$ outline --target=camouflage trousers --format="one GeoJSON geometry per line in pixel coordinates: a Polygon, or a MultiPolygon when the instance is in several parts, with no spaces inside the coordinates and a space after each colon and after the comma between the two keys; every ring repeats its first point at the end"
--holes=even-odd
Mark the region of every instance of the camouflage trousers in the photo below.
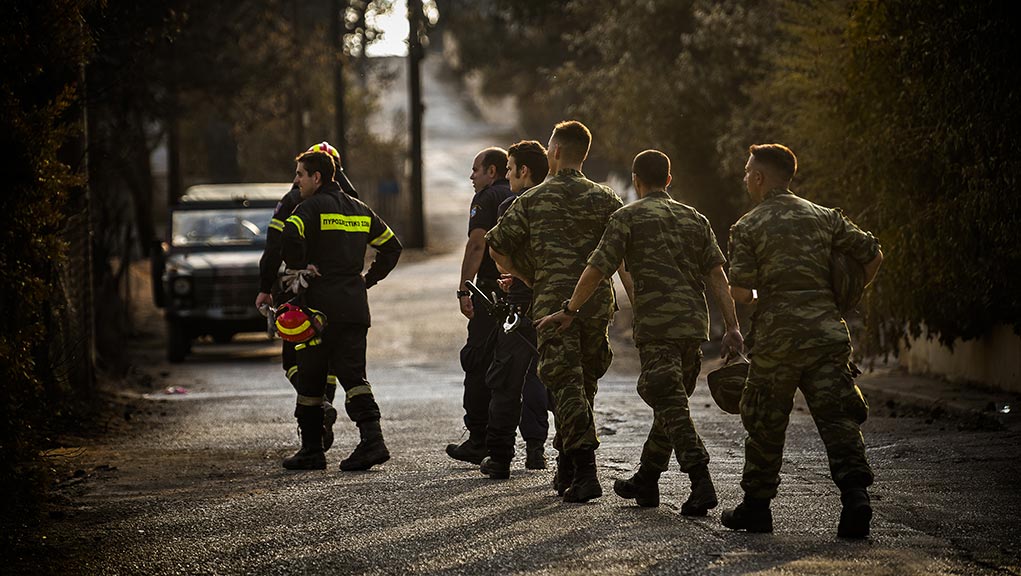
{"type": "Polygon", "coordinates": [[[868,406],[854,382],[849,364],[851,347],[845,343],[773,356],[766,352],[754,351],[740,404],[741,418],[748,435],[745,442],[745,463],[741,485],[747,496],[768,500],[775,497],[779,485],[785,435],[796,390],[801,388],[826,449],[832,478],[838,486],[852,485],[865,487],[872,484],[873,474],[867,461],[860,426],[867,418],[868,406]]]}
{"type": "Polygon", "coordinates": [[[597,448],[599,443],[596,434],[593,416],[593,408],[598,379],[604,375],[612,360],[608,336],[608,319],[576,318],[564,333],[557,333],[555,329],[548,327],[538,332],[538,372],[540,380],[545,384],[553,401],[553,410],[556,432],[553,445],[559,451],[589,450],[597,448]]]}
{"type": "Polygon", "coordinates": [[[686,473],[699,466],[709,464],[709,455],[690,417],[688,398],[693,391],[701,366],[700,341],[693,339],[644,342],[638,345],[641,364],[641,372],[637,387],[639,395],[653,410],[653,423],[641,455],[641,465],[661,472],[667,470],[671,454],[675,453],[681,471],[686,473]]]}

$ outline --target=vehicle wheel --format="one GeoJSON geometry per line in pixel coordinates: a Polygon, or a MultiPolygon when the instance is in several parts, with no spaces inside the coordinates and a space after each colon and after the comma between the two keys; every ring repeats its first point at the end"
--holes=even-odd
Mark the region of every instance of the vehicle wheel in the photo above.
{"type": "Polygon", "coordinates": [[[191,347],[191,341],[180,321],[170,320],[167,321],[167,358],[170,363],[180,363],[184,360],[191,347]]]}

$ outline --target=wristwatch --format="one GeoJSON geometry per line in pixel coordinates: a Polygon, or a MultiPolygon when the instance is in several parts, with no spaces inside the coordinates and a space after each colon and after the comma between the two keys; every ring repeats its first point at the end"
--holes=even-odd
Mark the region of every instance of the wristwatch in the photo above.
{"type": "Polygon", "coordinates": [[[562,305],[561,310],[565,315],[569,316],[573,316],[577,314],[577,310],[572,311],[569,307],[570,299],[566,299],[568,300],[563,301],[562,305]]]}
{"type": "Polygon", "coordinates": [[[471,292],[468,290],[457,290],[456,295],[457,293],[457,298],[459,299],[463,297],[470,296],[471,292]]]}

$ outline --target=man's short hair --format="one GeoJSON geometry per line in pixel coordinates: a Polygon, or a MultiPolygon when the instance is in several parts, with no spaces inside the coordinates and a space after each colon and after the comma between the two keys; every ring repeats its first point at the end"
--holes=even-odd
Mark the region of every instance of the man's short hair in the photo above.
{"type": "Polygon", "coordinates": [[[296,162],[303,164],[309,175],[319,172],[323,183],[329,182],[333,180],[335,175],[335,166],[333,158],[328,153],[317,151],[307,151],[296,157],[296,162]]]}
{"type": "Polygon", "coordinates": [[[575,120],[561,122],[555,125],[552,139],[561,146],[561,153],[565,161],[579,163],[586,159],[591,144],[592,136],[588,128],[580,122],[575,120]]]}
{"type": "Polygon", "coordinates": [[[634,158],[632,171],[639,180],[645,185],[654,188],[665,188],[669,179],[671,163],[668,157],[664,153],[657,150],[650,149],[640,153],[634,158]]]}
{"type": "Polygon", "coordinates": [[[498,147],[492,147],[479,152],[482,156],[482,166],[483,170],[487,170],[491,166],[496,167],[496,176],[498,180],[506,177],[507,169],[507,151],[498,147]]]}
{"type": "Polygon", "coordinates": [[[549,167],[546,148],[536,140],[529,140],[527,141],[521,141],[512,145],[508,150],[508,156],[513,157],[519,170],[523,166],[527,166],[535,183],[541,182],[545,178],[549,171],[549,167]]]}
{"type": "Polygon", "coordinates": [[[794,153],[787,147],[781,144],[772,143],[774,144],[759,144],[750,146],[749,151],[756,161],[775,170],[777,174],[789,181],[793,178],[797,170],[797,159],[794,153]]]}

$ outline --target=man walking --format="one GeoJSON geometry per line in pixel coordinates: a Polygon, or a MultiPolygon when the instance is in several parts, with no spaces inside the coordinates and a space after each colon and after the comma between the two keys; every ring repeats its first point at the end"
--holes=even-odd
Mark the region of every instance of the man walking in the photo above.
{"type": "MultiPolygon", "coordinates": [[[[501,267],[530,285],[534,289],[533,314],[539,316],[551,314],[567,303],[577,278],[585,267],[586,259],[599,242],[611,213],[622,206],[622,201],[610,188],[587,179],[581,171],[591,143],[591,132],[579,121],[565,121],[555,126],[548,145],[549,178],[521,195],[486,236],[493,257],[501,267]]],[[[602,496],[595,463],[595,451],[599,444],[593,418],[593,406],[598,379],[604,375],[612,359],[607,330],[615,305],[611,280],[605,279],[599,283],[591,300],[581,310],[567,310],[579,317],[564,333],[549,328],[538,331],[539,377],[552,394],[557,433],[553,446],[559,451],[555,487],[566,502],[583,502],[602,496]]]]}
{"type": "Polygon", "coordinates": [[[334,165],[328,153],[305,152],[297,158],[296,178],[301,192],[302,201],[286,221],[282,234],[283,256],[289,269],[310,270],[312,276],[303,295],[303,306],[326,315],[327,325],[321,334],[296,346],[298,373],[298,398],[295,413],[301,431],[302,449],[282,463],[287,469],[323,469],[326,465],[322,442],[323,412],[322,406],[329,367],[335,372],[340,386],[345,390],[345,408],[360,430],[361,440],[350,456],[340,462],[340,470],[364,470],[387,461],[390,457],[380,429],[380,413],[365,374],[366,338],[370,317],[366,290],[387,276],[397,263],[402,250],[401,244],[386,223],[362,202],[343,193],[334,179],[334,165]],[[367,245],[379,251],[368,271],[362,275],[367,245]]]}
{"type": "Polygon", "coordinates": [[[540,320],[539,329],[554,325],[559,333],[570,328],[575,318],[570,312],[584,306],[600,282],[619,268],[623,260],[634,281],[633,301],[635,316],[634,337],[639,350],[642,371],[638,383],[638,393],[654,411],[653,424],[642,453],[640,470],[630,479],[615,481],[614,490],[622,498],[635,499],[640,506],[659,506],[659,475],[667,469],[671,451],[691,482],[691,494],[681,507],[682,515],[703,516],[718,503],[708,467],[709,455],[691,420],[687,397],[693,391],[701,364],[701,343],[709,339],[709,319],[704,287],[707,281],[721,309],[727,328],[723,344],[724,352],[740,353],[743,340],[723,269],[724,258],[708,220],[693,208],[672,200],[665,190],[671,181],[669,157],[656,150],[646,150],[633,158],[632,179],[639,199],[613,213],[600,242],[590,258],[565,309],[540,320]]]}
{"type": "Polygon", "coordinates": [[[469,319],[467,340],[460,353],[460,362],[465,373],[463,394],[464,422],[470,437],[460,444],[449,444],[445,451],[451,458],[479,465],[486,455],[486,432],[491,392],[486,385],[486,374],[493,359],[493,344],[497,323],[482,307],[481,303],[464,286],[465,281],[473,280],[483,293],[491,294],[499,290],[498,281],[500,274],[486,249],[485,233],[497,222],[497,210],[502,202],[513,195],[506,178],[507,166],[507,154],[505,150],[494,147],[481,150],[474,159],[470,176],[475,192],[470,209],[467,241],[461,267],[460,279],[456,291],[461,313],[469,319]]]}
{"type": "Polygon", "coordinates": [[[755,532],[772,532],[771,500],[777,493],[785,436],[795,392],[802,390],[827,451],[831,475],[841,492],[842,509],[837,536],[860,538],[868,536],[872,513],[867,488],[873,481],[860,429],[869,408],[854,383],[849,363],[851,350],[848,329],[838,309],[831,285],[831,252],[837,249],[864,265],[866,286],[875,276],[883,259],[879,244],[871,234],[863,232],[837,210],[826,208],[796,196],[788,187],[797,169],[797,159],[791,150],[780,144],[751,145],[744,178],[748,193],[756,205],[731,228],[730,265],[731,292],[736,302],[751,303],[753,288],[758,292],[757,311],[750,338],[753,342],[749,372],[740,403],[741,418],[748,435],[745,442],[745,462],[742,479],[743,503],[721,515],[723,526],[755,532]]]}
{"type": "MultiPolygon", "coordinates": [[[[525,469],[537,470],[547,468],[544,449],[548,431],[548,394],[537,374],[536,339],[535,328],[529,323],[523,323],[511,334],[496,329],[493,360],[486,375],[486,384],[491,393],[486,441],[488,457],[481,462],[480,470],[492,478],[499,479],[509,478],[511,461],[514,455],[515,428],[520,426],[521,434],[526,443],[525,469]]],[[[508,148],[507,175],[513,194],[520,195],[546,177],[549,168],[545,149],[538,141],[521,141],[508,148]]],[[[522,280],[508,275],[509,285],[506,296],[508,302],[519,307],[527,317],[530,313],[533,292],[522,280]]],[[[504,200],[497,210],[501,217],[515,200],[513,196],[504,200]]]]}

